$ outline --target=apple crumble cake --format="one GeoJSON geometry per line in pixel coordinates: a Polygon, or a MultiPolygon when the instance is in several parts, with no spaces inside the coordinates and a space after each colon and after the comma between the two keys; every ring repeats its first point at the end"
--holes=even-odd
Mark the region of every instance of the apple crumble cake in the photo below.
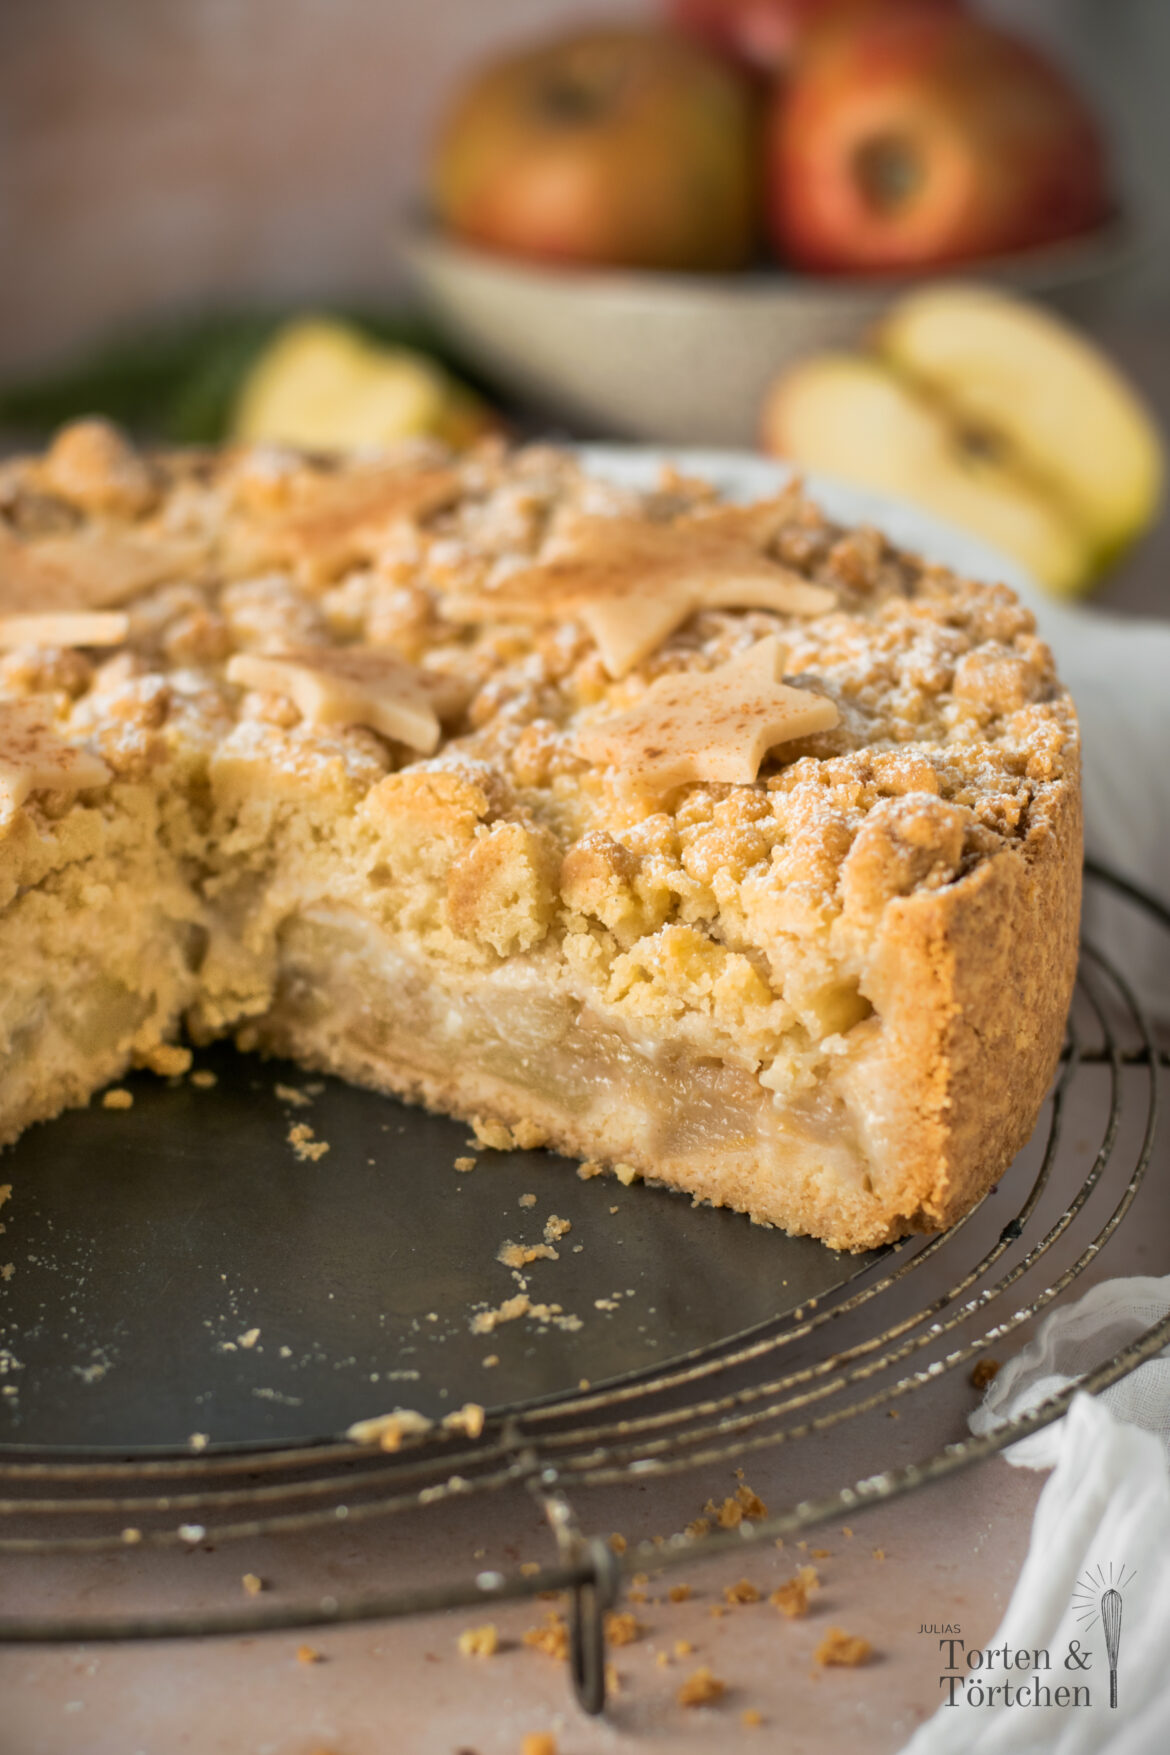
{"type": "Polygon", "coordinates": [[[893,549],[875,530],[835,528],[796,485],[753,507],[722,504],[707,486],[668,472],[650,494],[591,479],[568,452],[487,444],[459,459],[426,445],[341,462],[253,448],[147,457],[102,422],[67,427],[44,455],[0,466],[0,1138],[87,1099],[134,1064],[174,1070],[182,1041],[223,1036],[471,1120],[485,1140],[553,1149],[851,1250],[952,1222],[983,1195],[1030,1133],[1057,1060],[1076,959],[1081,839],[1076,720],[1030,617],[1007,588],[973,583],[893,549]]]}

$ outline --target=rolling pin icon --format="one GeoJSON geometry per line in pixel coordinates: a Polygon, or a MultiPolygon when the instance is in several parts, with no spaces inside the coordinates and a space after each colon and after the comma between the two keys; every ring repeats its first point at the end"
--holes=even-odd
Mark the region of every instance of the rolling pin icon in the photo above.
{"type": "Polygon", "coordinates": [[[1110,1674],[1110,1706],[1115,1709],[1118,1705],[1117,1688],[1117,1668],[1122,1616],[1122,1597],[1116,1589],[1110,1587],[1102,1594],[1100,1608],[1110,1674]]]}

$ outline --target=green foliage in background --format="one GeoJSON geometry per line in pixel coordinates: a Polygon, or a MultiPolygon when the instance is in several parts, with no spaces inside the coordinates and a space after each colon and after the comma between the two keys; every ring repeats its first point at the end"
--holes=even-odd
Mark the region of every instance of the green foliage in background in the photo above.
{"type": "Polygon", "coordinates": [[[326,315],[352,323],[377,342],[415,348],[462,372],[425,319],[412,313],[373,313],[361,310],[329,308],[215,314],[126,336],[107,343],[70,366],[45,377],[0,388],[0,425],[32,440],[44,437],[64,421],[83,415],[101,414],[144,437],[178,443],[215,443],[227,433],[235,401],[248,370],[277,329],[293,316],[326,315]]]}

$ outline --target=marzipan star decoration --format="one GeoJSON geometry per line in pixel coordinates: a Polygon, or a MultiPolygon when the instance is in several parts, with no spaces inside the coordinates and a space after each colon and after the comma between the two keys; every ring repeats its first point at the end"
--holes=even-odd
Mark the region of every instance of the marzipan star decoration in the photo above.
{"type": "Polygon", "coordinates": [[[7,815],[21,806],[32,791],[44,790],[74,792],[105,784],[112,777],[105,763],[91,751],[70,744],[53,728],[51,708],[41,700],[0,701],[0,805],[7,805],[7,815]]]}
{"type": "Polygon", "coordinates": [[[116,646],[125,642],[129,633],[129,617],[123,612],[51,612],[0,615],[0,650],[9,650],[27,646],[72,648],[116,646]]]}
{"type": "Polygon", "coordinates": [[[274,521],[269,534],[274,558],[304,562],[316,576],[330,577],[350,565],[373,558],[395,524],[420,522],[457,498],[459,487],[458,473],[448,468],[374,467],[318,477],[294,496],[292,505],[274,521]]]}
{"type": "Polygon", "coordinates": [[[565,536],[562,550],[540,563],[508,575],[497,587],[450,599],[443,608],[457,619],[560,619],[568,615],[579,618],[587,628],[611,677],[620,678],[652,653],[697,610],[720,608],[760,608],[800,616],[815,616],[832,609],[837,599],[832,590],[809,582],[761,552],[770,530],[760,514],[770,513],[773,526],[788,507],[778,502],[763,508],[725,508],[660,524],[624,517],[580,517],[565,536]]]}
{"type": "Polygon", "coordinates": [[[810,689],[791,687],[778,679],[785,651],[779,639],[770,635],[733,659],[706,673],[682,672],[657,678],[634,708],[581,729],[576,736],[576,751],[592,764],[616,767],[644,786],[662,790],[690,782],[754,783],[764,756],[778,744],[834,728],[839,718],[834,702],[810,689]]]}
{"type": "Polygon", "coordinates": [[[389,653],[340,648],[296,648],[270,654],[246,653],[235,654],[227,665],[228,680],[244,687],[288,696],[307,721],[317,725],[362,725],[424,754],[432,753],[440,741],[440,718],[458,712],[465,703],[466,689],[457,681],[426,672],[389,653]]]}
{"type": "Polygon", "coordinates": [[[168,580],[186,578],[199,571],[206,559],[206,545],[192,539],[155,537],[148,539],[98,528],[77,535],[55,536],[23,541],[0,527],[0,613],[97,611],[112,608],[168,580]]]}

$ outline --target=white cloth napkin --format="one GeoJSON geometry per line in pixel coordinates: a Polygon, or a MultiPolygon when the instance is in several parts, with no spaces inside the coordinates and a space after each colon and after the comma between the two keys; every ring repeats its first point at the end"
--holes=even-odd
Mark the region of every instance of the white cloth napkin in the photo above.
{"type": "MultiPolygon", "coordinates": [[[[1079,1685],[1089,1693],[1089,1702],[1042,1705],[999,1699],[989,1706],[977,1687],[1006,1680],[1004,1669],[965,1671],[967,1683],[953,1687],[957,1705],[944,1704],[910,1741],[902,1755],[1163,1755],[1170,1745],[1170,1358],[1165,1352],[1095,1397],[1077,1394],[1066,1417],[1010,1447],[1004,1454],[1012,1465],[1054,1469],[1037,1506],[1028,1553],[1005,1617],[987,1647],[1047,1651],[1052,1672],[1010,1673],[1012,1684],[1079,1685]],[[1100,1597],[1110,1584],[1119,1589],[1122,1610],[1117,1658],[1118,1705],[1112,1708],[1100,1597]]],[[[1050,1313],[1031,1344],[1003,1368],[969,1422],[978,1435],[1033,1407],[1101,1363],[1170,1311],[1169,1277],[1120,1279],[1097,1285],[1076,1303],[1050,1313]]]]}

